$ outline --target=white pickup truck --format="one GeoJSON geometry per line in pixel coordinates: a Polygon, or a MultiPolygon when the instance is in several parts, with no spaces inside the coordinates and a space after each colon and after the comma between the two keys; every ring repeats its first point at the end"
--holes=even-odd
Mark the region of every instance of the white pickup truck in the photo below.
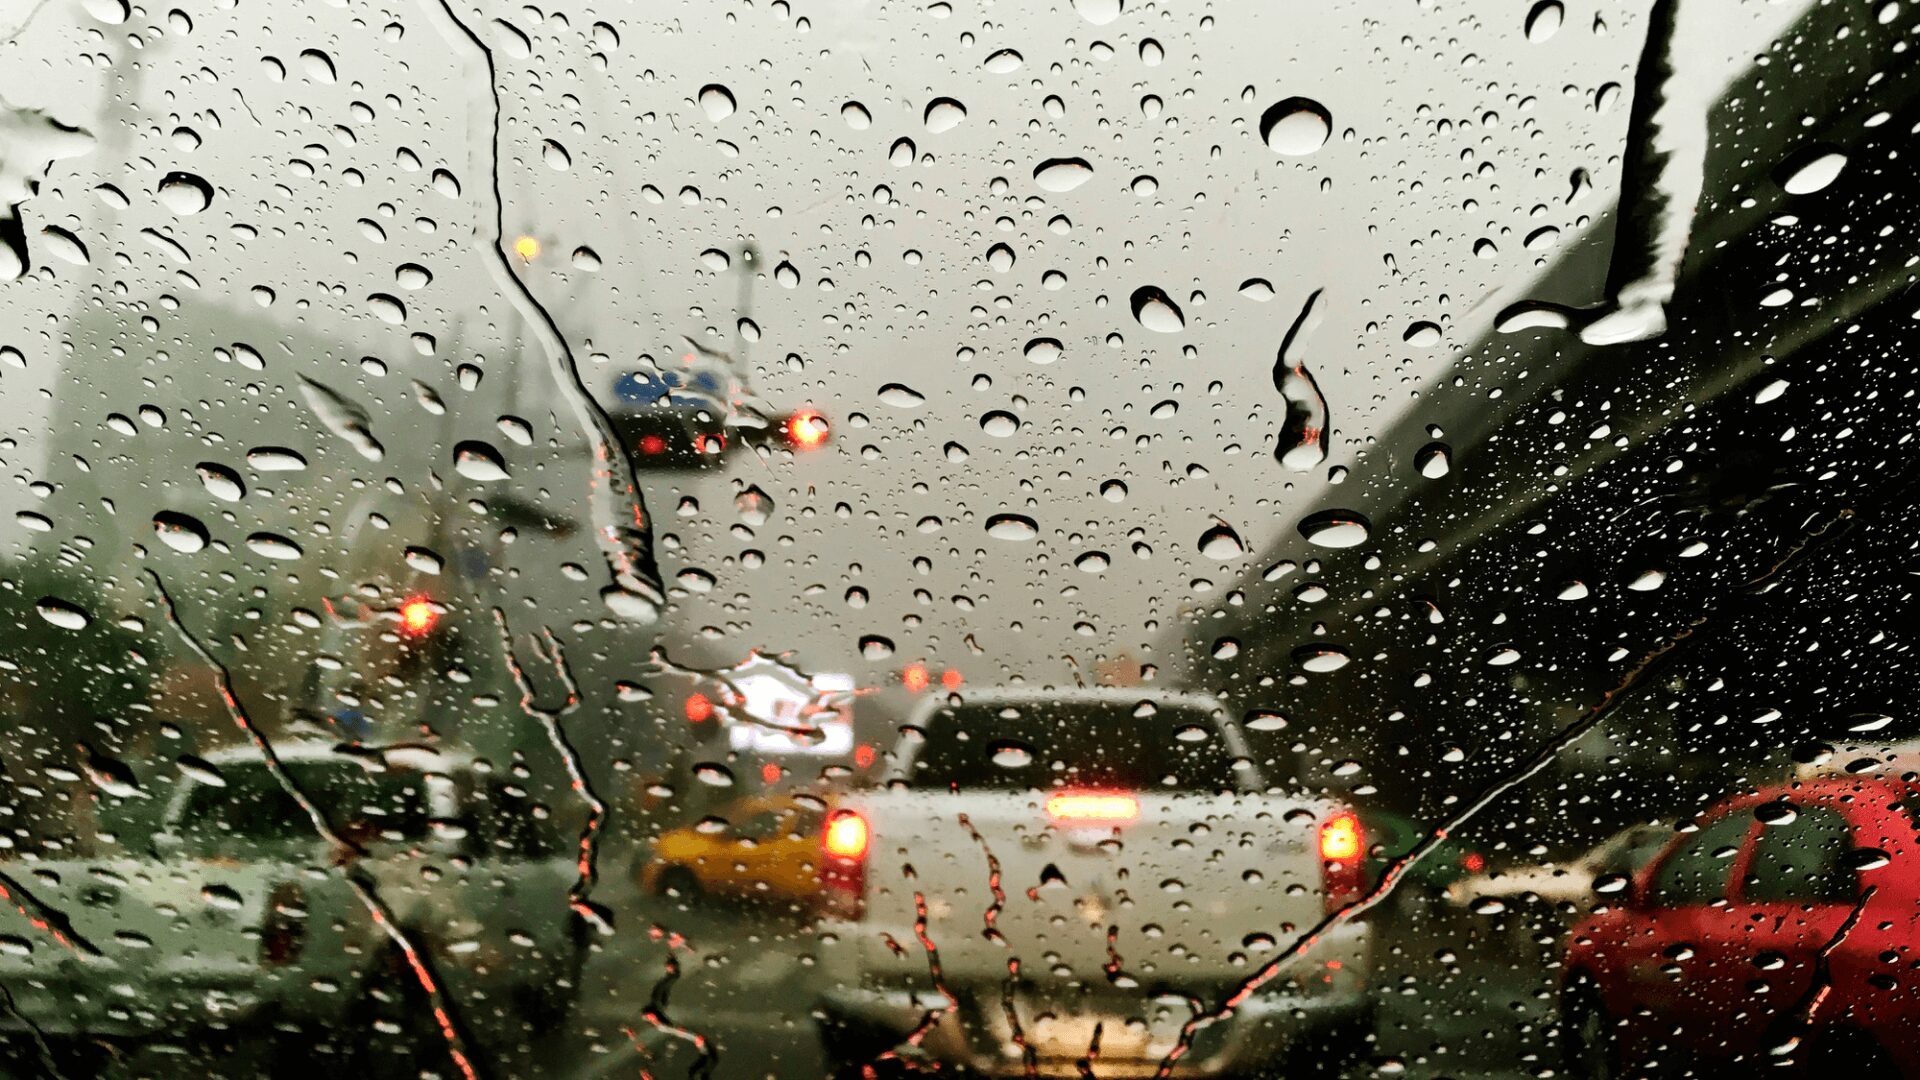
{"type": "MultiPolygon", "coordinates": [[[[1214,1010],[1258,969],[1362,887],[1365,841],[1355,814],[1336,803],[1267,781],[1220,704],[1209,698],[1127,688],[970,691],[927,700],[911,716],[876,788],[837,799],[825,825],[823,882],[838,894],[836,916],[820,926],[823,994],[815,1010],[827,1055],[846,1076],[915,1059],[986,1076],[1084,1076],[1090,1061],[1101,1078],[1152,1075],[1195,1010],[1214,1010]]],[[[1203,1026],[1172,1069],[1175,1076],[1251,1075],[1271,1069],[1332,1070],[1362,1050],[1372,1021],[1368,1004],[1369,927],[1350,921],[1336,927],[1218,1022],[1203,1026]]]]}
{"type": "MultiPolygon", "coordinates": [[[[0,1030],[19,1049],[52,1055],[69,1075],[89,1075],[106,1057],[144,1043],[228,1037],[253,1044],[285,1032],[300,1049],[297,1062],[282,1062],[300,1076],[323,1071],[313,1054],[337,1053],[340,1065],[366,1074],[394,1066],[409,1075],[448,1053],[418,977],[342,875],[339,857],[250,746],[212,753],[189,767],[165,798],[160,831],[119,853],[58,861],[0,861],[0,983],[10,994],[0,1030]]],[[[567,902],[575,872],[570,843],[538,822],[528,782],[467,755],[414,747],[348,752],[327,742],[289,740],[275,749],[290,778],[323,810],[338,833],[365,852],[354,866],[423,955],[453,1004],[452,1017],[469,1039],[492,1036],[503,1023],[551,1024],[577,994],[586,939],[567,902]]]]}

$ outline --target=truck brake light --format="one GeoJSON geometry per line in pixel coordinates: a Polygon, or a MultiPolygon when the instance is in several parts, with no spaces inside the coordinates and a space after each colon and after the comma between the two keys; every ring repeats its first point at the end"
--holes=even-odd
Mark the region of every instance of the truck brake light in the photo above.
{"type": "Polygon", "coordinates": [[[832,858],[849,861],[863,860],[869,848],[869,828],[864,818],[852,811],[842,811],[833,815],[827,823],[823,839],[824,851],[832,858]]]}

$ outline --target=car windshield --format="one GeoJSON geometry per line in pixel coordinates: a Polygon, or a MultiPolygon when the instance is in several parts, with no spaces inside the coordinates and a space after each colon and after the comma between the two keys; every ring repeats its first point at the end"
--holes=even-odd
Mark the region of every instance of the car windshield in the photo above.
{"type": "Polygon", "coordinates": [[[0,1077],[681,1078],[1571,1077],[1920,1072],[1920,1010],[1904,934],[1920,901],[1920,668],[1911,631],[1920,551],[1920,209],[1910,178],[1920,133],[1920,0],[50,0],[0,1],[0,1077]]]}

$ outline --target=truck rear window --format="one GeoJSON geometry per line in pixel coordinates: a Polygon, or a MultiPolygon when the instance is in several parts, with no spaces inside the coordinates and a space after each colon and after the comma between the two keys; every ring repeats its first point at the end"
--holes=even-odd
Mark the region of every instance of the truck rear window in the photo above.
{"type": "Polygon", "coordinates": [[[1141,791],[1213,792],[1249,788],[1257,782],[1250,768],[1231,749],[1213,716],[1202,710],[1159,708],[1142,717],[1131,703],[963,704],[942,709],[927,723],[924,742],[914,755],[909,781],[915,787],[969,789],[1048,789],[1064,787],[1110,787],[1141,791]]]}

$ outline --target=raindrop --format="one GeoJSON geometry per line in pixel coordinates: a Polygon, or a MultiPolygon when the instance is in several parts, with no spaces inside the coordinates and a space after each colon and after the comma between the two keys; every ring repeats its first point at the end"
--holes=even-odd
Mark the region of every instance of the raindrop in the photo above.
{"type": "Polygon", "coordinates": [[[1002,438],[1011,436],[1019,430],[1020,422],[1013,414],[1002,410],[993,410],[984,415],[980,422],[981,429],[988,435],[1002,438]]]}
{"type": "Polygon", "coordinates": [[[1163,62],[1165,53],[1163,48],[1157,40],[1150,38],[1141,41],[1138,50],[1139,57],[1144,65],[1150,67],[1157,66],[1163,62]]]}
{"type": "Polygon", "coordinates": [[[1034,180],[1041,189],[1055,193],[1064,193],[1074,190],[1092,178],[1094,171],[1088,162],[1080,158],[1053,158],[1041,162],[1033,171],[1034,180]]]}
{"type": "Polygon", "coordinates": [[[1887,866],[1891,861],[1888,852],[1877,848],[1860,848],[1847,852],[1843,857],[1844,864],[1857,871],[1872,870],[1887,866]]]}
{"type": "Polygon", "coordinates": [[[1783,190],[1792,195],[1810,194],[1824,189],[1834,181],[1847,163],[1847,156],[1833,147],[1817,145],[1801,151],[1789,159],[1782,169],[1780,183],[1783,190]]]}
{"type": "Polygon", "coordinates": [[[1272,299],[1276,293],[1270,282],[1262,278],[1251,278],[1241,283],[1238,289],[1240,295],[1254,301],[1263,303],[1272,299]]]}
{"type": "Polygon", "coordinates": [[[924,114],[924,123],[930,133],[941,134],[951,130],[960,125],[965,119],[967,115],[965,107],[957,100],[947,97],[939,97],[930,102],[926,107],[924,114]]]}
{"type": "Polygon", "coordinates": [[[208,906],[225,911],[237,911],[244,905],[243,896],[235,889],[228,885],[215,883],[203,885],[201,892],[202,899],[208,906]]]}
{"type": "Polygon", "coordinates": [[[153,526],[160,541],[174,551],[185,554],[192,554],[204,549],[209,539],[206,527],[197,519],[187,514],[170,511],[161,511],[153,517],[153,526]]]}
{"type": "Polygon", "coordinates": [[[1089,551],[1076,558],[1074,564],[1077,568],[1085,572],[1098,574],[1104,572],[1110,565],[1110,558],[1106,553],[1098,551],[1089,551]]]}
{"type": "Polygon", "coordinates": [[[1525,35],[1529,41],[1537,44],[1547,41],[1560,29],[1564,15],[1563,4],[1558,0],[1539,0],[1528,13],[1524,26],[1525,35]]]}
{"type": "Polygon", "coordinates": [[[475,481],[492,482],[507,479],[509,474],[504,458],[496,448],[483,441],[470,440],[458,443],[455,448],[455,469],[459,474],[475,481]]]}
{"type": "Polygon", "coordinates": [[[283,447],[261,447],[248,452],[247,459],[250,466],[260,472],[291,472],[304,470],[307,466],[306,458],[297,452],[283,447]]]}
{"type": "Polygon", "coordinates": [[[718,84],[709,84],[700,89],[697,101],[709,120],[717,122],[725,119],[736,111],[736,100],[730,90],[718,84]]]}
{"type": "Polygon", "coordinates": [[[1565,329],[1571,325],[1570,312],[1562,306],[1536,301],[1522,301],[1502,310],[1496,317],[1494,327],[1499,333],[1511,333],[1532,329],[1565,329]]]}
{"type": "Polygon", "coordinates": [[[1521,653],[1511,646],[1499,646],[1486,657],[1486,663],[1490,666],[1508,666],[1518,661],[1521,657],[1521,653]]]}
{"type": "Polygon", "coordinates": [[[1662,570],[1656,568],[1644,571],[1627,585],[1628,589],[1641,592],[1657,590],[1665,581],[1667,574],[1662,570]]]}
{"type": "Polygon", "coordinates": [[[1035,539],[1038,535],[1037,525],[1032,519],[1016,514],[1000,514],[989,518],[986,524],[986,531],[989,536],[1003,541],[1027,541],[1035,539]]]}
{"type": "Polygon", "coordinates": [[[195,467],[205,489],[216,498],[228,502],[238,502],[245,494],[245,486],[239,475],[235,471],[216,463],[202,462],[195,467]]]}
{"type": "Polygon", "coordinates": [[[1303,156],[1315,152],[1325,144],[1331,133],[1331,115],[1320,103],[1301,97],[1290,97],[1267,108],[1260,117],[1259,128],[1262,139],[1273,152],[1288,156],[1303,156]]]}
{"type": "Polygon", "coordinates": [[[1427,348],[1439,343],[1442,337],[1442,330],[1436,323],[1421,321],[1409,325],[1403,335],[1403,341],[1418,348],[1427,348]]]}
{"type": "Polygon", "coordinates": [[[899,383],[888,383],[879,390],[879,398],[883,403],[893,407],[907,409],[916,408],[925,403],[925,396],[899,383]]]}
{"type": "Polygon", "coordinates": [[[433,275],[426,267],[413,263],[403,263],[395,271],[396,282],[403,288],[411,291],[423,288],[431,282],[433,275]]]}
{"type": "Polygon", "coordinates": [[[16,522],[22,527],[31,531],[48,532],[52,530],[53,524],[50,518],[35,512],[23,510],[16,512],[16,522]]]}
{"type": "Polygon", "coordinates": [[[912,164],[916,155],[916,148],[911,139],[902,137],[895,141],[889,151],[889,163],[897,167],[902,167],[912,164]]]}
{"type": "Polygon", "coordinates": [[[1525,249],[1531,251],[1542,251],[1551,249],[1559,242],[1560,230],[1555,226],[1545,226],[1528,233],[1522,242],[1525,249]]]}
{"type": "Polygon", "coordinates": [[[731,787],[735,781],[734,775],[728,767],[716,762],[701,762],[694,765],[692,769],[694,777],[703,784],[713,787],[731,787]]]}
{"type": "Polygon", "coordinates": [[[884,659],[892,655],[894,651],[894,643],[888,638],[877,635],[867,635],[860,638],[859,645],[862,657],[868,660],[875,660],[884,659]]]}
{"type": "Polygon", "coordinates": [[[290,539],[273,533],[261,531],[248,535],[246,542],[248,548],[261,556],[282,561],[299,559],[304,554],[299,545],[290,539]]]}
{"type": "Polygon", "coordinates": [[[1272,373],[1274,384],[1287,406],[1287,414],[1275,447],[1275,458],[1286,468],[1296,471],[1310,471],[1326,459],[1329,439],[1329,411],[1326,401],[1305,362],[1305,342],[1324,320],[1326,309],[1324,290],[1316,290],[1309,297],[1283,339],[1272,373]]]}
{"type": "Polygon", "coordinates": [[[58,628],[75,631],[85,629],[92,621],[90,616],[78,606],[59,598],[48,596],[40,599],[36,605],[37,612],[46,622],[58,628]]]}
{"type": "Polygon", "coordinates": [[[750,527],[758,528],[768,520],[775,507],[775,502],[768,494],[756,486],[750,486],[735,496],[734,504],[736,512],[743,523],[750,527]]]}
{"type": "Polygon", "coordinates": [[[1012,49],[1001,49],[989,55],[984,62],[983,67],[992,74],[1009,74],[1016,70],[1022,65],[1023,59],[1020,53],[1012,49]]]}
{"type": "Polygon", "coordinates": [[[1141,198],[1149,198],[1157,193],[1157,180],[1151,176],[1143,175],[1133,179],[1130,189],[1135,196],[1141,198]]]}
{"type": "Polygon", "coordinates": [[[995,272],[1004,273],[1010,270],[1016,262],[1016,257],[1012,247],[1004,243],[996,243],[988,251],[987,260],[989,267],[995,272]]]}
{"type": "Polygon", "coordinates": [[[783,260],[776,266],[774,275],[777,283],[786,288],[796,288],[800,283],[800,276],[798,270],[789,261],[783,260]]]}
{"type": "Polygon", "coordinates": [[[1032,748],[1024,744],[1009,740],[1000,740],[990,745],[991,760],[997,766],[1011,769],[1024,768],[1032,764],[1033,758],[1032,748]]]}
{"type": "Polygon", "coordinates": [[[1097,26],[1110,24],[1119,17],[1123,10],[1123,0],[1072,0],[1073,9],[1090,23],[1097,26]]]}
{"type": "Polygon", "coordinates": [[[1207,557],[1223,561],[1241,557],[1245,552],[1245,545],[1235,530],[1225,523],[1217,523],[1204,532],[1198,542],[1198,549],[1207,557]]]}
{"type": "Polygon", "coordinates": [[[1062,342],[1052,338],[1036,338],[1031,340],[1024,346],[1023,355],[1031,362],[1037,364],[1051,364],[1058,360],[1063,354],[1062,342]]]}
{"type": "Polygon", "coordinates": [[[1284,729],[1289,725],[1286,717],[1279,713],[1268,710],[1251,710],[1243,718],[1243,725],[1249,730],[1259,732],[1270,732],[1284,729]]]}
{"type": "Polygon", "coordinates": [[[946,459],[952,463],[960,463],[968,460],[970,454],[964,446],[956,442],[947,442],[943,448],[946,459]]]}
{"type": "Polygon", "coordinates": [[[401,325],[405,323],[407,314],[404,303],[390,294],[378,293],[367,296],[368,307],[378,319],[390,325],[401,325]]]}
{"type": "Polygon", "coordinates": [[[700,568],[687,568],[682,570],[675,577],[680,585],[691,593],[702,594],[711,592],[717,582],[714,575],[700,568]]]}
{"type": "Polygon", "coordinates": [[[850,101],[843,105],[840,111],[844,122],[853,130],[866,130],[872,125],[872,116],[865,106],[856,101],[850,101]]]}
{"type": "Polygon", "coordinates": [[[385,450],[369,430],[370,418],[365,409],[322,384],[303,376],[300,380],[300,389],[303,399],[310,409],[328,430],[348,443],[366,460],[377,461],[382,459],[385,450]]]}
{"type": "Polygon", "coordinates": [[[1100,487],[1100,493],[1107,501],[1115,503],[1123,501],[1128,493],[1128,486],[1122,481],[1115,479],[1103,482],[1100,487]]]}
{"type": "Polygon", "coordinates": [[[1450,449],[1444,442],[1430,442],[1417,451],[1414,458],[1415,467],[1423,477],[1430,479],[1438,479],[1447,475],[1450,470],[1450,449]]]}
{"type": "Polygon", "coordinates": [[[1178,306],[1159,288],[1152,286],[1143,286],[1132,293],[1130,300],[1131,309],[1136,320],[1144,328],[1157,333],[1177,333],[1184,329],[1184,317],[1178,306]]]}
{"type": "Polygon", "coordinates": [[[1754,817],[1764,825],[1773,826],[1781,826],[1790,824],[1797,820],[1798,811],[1796,806],[1784,798],[1781,798],[1760,804],[1754,811],[1754,817]]]}
{"type": "Polygon", "coordinates": [[[299,53],[303,68],[310,79],[323,84],[334,84],[337,80],[337,76],[332,58],[326,53],[317,49],[307,49],[299,53]]]}
{"type": "Polygon", "coordinates": [[[43,226],[42,235],[47,252],[53,256],[73,265],[82,266],[88,264],[90,256],[86,247],[72,232],[55,225],[43,226]]]}
{"type": "Polygon", "coordinates": [[[1310,515],[1299,523],[1299,531],[1309,542],[1321,547],[1336,548],[1351,548],[1364,543],[1369,539],[1370,523],[1366,517],[1354,511],[1342,509],[1330,509],[1310,515]]]}
{"type": "Polygon", "coordinates": [[[156,189],[156,194],[163,205],[175,215],[186,216],[196,214],[208,208],[213,197],[213,188],[207,181],[191,173],[180,171],[172,171],[163,176],[156,189]]]}
{"type": "Polygon", "coordinates": [[[570,154],[563,145],[553,139],[544,139],[542,146],[543,160],[548,166],[556,171],[566,171],[570,170],[572,163],[570,154]]]}
{"type": "Polygon", "coordinates": [[[1351,660],[1351,656],[1341,647],[1327,642],[1298,647],[1292,653],[1293,662],[1304,670],[1311,673],[1326,673],[1336,671],[1346,666],[1351,660]]]}

